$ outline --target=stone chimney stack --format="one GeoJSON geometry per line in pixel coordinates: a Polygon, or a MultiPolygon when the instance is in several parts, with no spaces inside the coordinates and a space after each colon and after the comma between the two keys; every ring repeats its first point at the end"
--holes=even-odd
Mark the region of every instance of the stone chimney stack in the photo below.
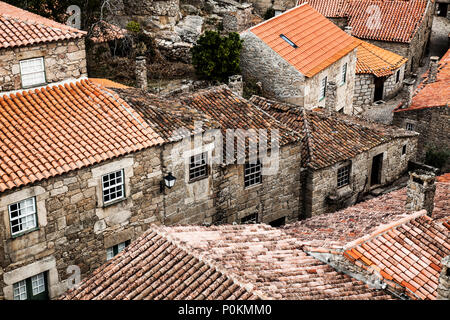
{"type": "Polygon", "coordinates": [[[138,56],[136,59],[136,71],[135,69],[136,75],[136,85],[137,87],[142,89],[147,90],[148,86],[147,73],[147,69],[146,60],[144,56],[138,56]]]}
{"type": "Polygon", "coordinates": [[[408,79],[403,81],[406,92],[406,99],[404,107],[408,107],[411,105],[414,93],[414,86],[415,80],[413,79],[408,79]]]}
{"type": "Polygon", "coordinates": [[[443,266],[439,277],[438,283],[437,294],[438,292],[437,299],[440,300],[450,300],[450,256],[446,256],[441,262],[443,266]]]}
{"type": "Polygon", "coordinates": [[[243,96],[243,83],[242,76],[240,75],[234,75],[229,77],[229,81],[228,86],[231,90],[232,92],[241,97],[243,96]]]}
{"type": "Polygon", "coordinates": [[[351,36],[352,34],[352,27],[350,26],[346,26],[345,28],[345,32],[349,35],[351,36]]]}
{"type": "Polygon", "coordinates": [[[419,170],[408,173],[410,174],[410,178],[407,185],[406,211],[419,211],[424,209],[427,211],[427,215],[431,217],[434,207],[434,199],[436,187],[435,182],[435,175],[434,173],[422,170],[419,170]]]}
{"type": "Polygon", "coordinates": [[[430,59],[429,70],[429,74],[427,83],[431,83],[436,81],[437,72],[438,68],[439,57],[437,56],[431,56],[430,59]]]}
{"type": "Polygon", "coordinates": [[[325,107],[327,110],[334,111],[336,110],[337,87],[336,83],[331,81],[330,80],[327,84],[326,93],[325,107]]]}

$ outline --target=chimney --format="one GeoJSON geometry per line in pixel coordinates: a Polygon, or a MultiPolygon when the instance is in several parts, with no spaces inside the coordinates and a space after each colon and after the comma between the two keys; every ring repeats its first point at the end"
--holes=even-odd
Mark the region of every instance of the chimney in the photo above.
{"type": "Polygon", "coordinates": [[[350,26],[345,26],[345,31],[350,37],[352,34],[352,27],[350,26]]]}
{"type": "Polygon", "coordinates": [[[242,76],[240,75],[234,75],[229,77],[229,81],[228,86],[231,90],[231,91],[237,95],[242,97],[243,95],[243,85],[242,76]]]}
{"type": "Polygon", "coordinates": [[[136,71],[135,69],[136,75],[136,83],[137,87],[142,89],[147,90],[148,86],[147,73],[147,69],[146,60],[144,56],[140,56],[136,57],[136,71]]]}
{"type": "Polygon", "coordinates": [[[335,82],[329,81],[327,84],[326,92],[325,109],[332,111],[335,111],[336,107],[336,101],[337,91],[337,87],[335,82]]]}
{"type": "Polygon", "coordinates": [[[450,300],[450,256],[446,256],[441,262],[443,266],[439,277],[438,283],[437,294],[438,292],[437,299],[440,300],[450,300]]]}
{"type": "Polygon", "coordinates": [[[431,83],[436,81],[437,72],[438,68],[438,64],[439,58],[438,56],[432,56],[430,57],[429,72],[428,79],[427,83],[431,83]]]}
{"type": "Polygon", "coordinates": [[[404,87],[406,91],[406,97],[405,106],[403,107],[408,107],[411,105],[414,93],[414,86],[415,80],[413,79],[407,79],[403,81],[404,87]]]}
{"type": "Polygon", "coordinates": [[[435,182],[435,173],[423,170],[419,170],[408,173],[410,174],[410,178],[407,185],[406,211],[419,211],[424,209],[427,211],[427,215],[431,217],[434,207],[434,199],[436,187],[435,182]]]}

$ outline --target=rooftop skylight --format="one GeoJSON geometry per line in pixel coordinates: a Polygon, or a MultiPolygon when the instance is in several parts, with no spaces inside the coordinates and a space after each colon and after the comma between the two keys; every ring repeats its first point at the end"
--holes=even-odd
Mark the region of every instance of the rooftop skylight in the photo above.
{"type": "Polygon", "coordinates": [[[298,46],[284,35],[285,34],[280,34],[280,37],[284,40],[294,48],[298,48],[298,46]]]}

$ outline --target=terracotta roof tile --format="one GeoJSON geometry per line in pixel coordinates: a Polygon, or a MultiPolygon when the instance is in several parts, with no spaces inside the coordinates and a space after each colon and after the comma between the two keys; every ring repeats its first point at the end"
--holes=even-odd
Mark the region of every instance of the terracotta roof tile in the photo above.
{"type": "Polygon", "coordinates": [[[338,162],[352,158],[361,153],[371,149],[376,146],[389,141],[398,137],[416,136],[417,134],[406,130],[383,125],[354,117],[336,113],[328,114],[319,108],[314,111],[307,111],[296,106],[270,100],[258,96],[254,96],[249,100],[254,104],[270,114],[276,119],[304,135],[302,160],[304,166],[309,166],[315,169],[323,168],[338,162]]]}
{"type": "Polygon", "coordinates": [[[123,39],[127,34],[127,30],[102,20],[97,23],[91,27],[90,33],[88,38],[95,43],[102,43],[117,40],[123,39]]]}
{"type": "Polygon", "coordinates": [[[129,105],[112,92],[86,79],[62,85],[54,85],[18,93],[0,95],[0,192],[44,179],[115,157],[146,148],[163,142],[162,138],[153,131],[137,113],[133,112],[129,105]]]}
{"type": "Polygon", "coordinates": [[[21,9],[0,1],[0,48],[8,48],[31,45],[48,42],[77,39],[85,36],[86,32],[64,25],[21,9]]]}
{"type": "Polygon", "coordinates": [[[429,73],[426,74],[421,84],[416,88],[415,94],[409,107],[404,108],[402,103],[393,112],[400,112],[435,107],[450,107],[450,50],[448,50],[444,56],[440,59],[435,82],[428,83],[428,79],[429,73]]]}
{"type": "Polygon", "coordinates": [[[103,86],[107,88],[118,89],[124,89],[131,88],[127,86],[120,83],[115,82],[111,80],[102,78],[89,78],[90,81],[96,84],[103,86]]]}
{"type": "Polygon", "coordinates": [[[348,25],[352,27],[352,35],[359,38],[364,39],[409,43],[423,22],[425,16],[428,0],[411,0],[407,1],[401,0],[345,0],[341,1],[331,0],[298,0],[298,4],[306,2],[325,16],[329,18],[342,18],[346,17],[348,20],[348,25]],[[376,24],[376,11],[369,9],[369,7],[379,8],[380,25],[376,24]],[[368,22],[374,21],[373,25],[368,22]]]}
{"type": "Polygon", "coordinates": [[[360,40],[357,49],[357,55],[356,74],[372,74],[378,77],[387,76],[393,74],[393,71],[397,69],[401,66],[406,63],[407,59],[390,51],[381,48],[366,42],[360,40]]]}
{"type": "Polygon", "coordinates": [[[249,29],[252,32],[299,71],[307,77],[311,77],[346,55],[356,47],[357,45],[353,38],[339,28],[307,4],[303,4],[249,29]],[[298,47],[295,48],[286,41],[281,38],[282,33],[298,47]]]}

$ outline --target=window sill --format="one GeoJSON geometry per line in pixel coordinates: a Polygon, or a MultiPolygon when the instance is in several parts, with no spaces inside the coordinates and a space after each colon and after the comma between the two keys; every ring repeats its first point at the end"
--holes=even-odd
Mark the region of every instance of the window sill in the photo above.
{"type": "Polygon", "coordinates": [[[106,208],[117,204],[126,200],[128,199],[126,197],[122,197],[124,198],[117,199],[102,205],[102,208],[106,208]]]}
{"type": "Polygon", "coordinates": [[[25,231],[14,235],[11,235],[11,238],[14,239],[18,238],[27,234],[31,233],[40,229],[41,228],[38,227],[28,230],[25,231]]]}
{"type": "Polygon", "coordinates": [[[190,179],[188,183],[194,183],[205,179],[209,177],[209,175],[205,175],[205,176],[198,177],[191,179],[190,179]]]}
{"type": "Polygon", "coordinates": [[[244,190],[249,190],[251,189],[262,185],[262,182],[259,182],[259,183],[251,185],[246,187],[244,185],[244,190]]]}
{"type": "Polygon", "coordinates": [[[33,89],[31,88],[36,88],[40,87],[45,86],[49,83],[45,82],[44,83],[32,85],[30,86],[22,86],[22,89],[24,90],[33,89]]]}

